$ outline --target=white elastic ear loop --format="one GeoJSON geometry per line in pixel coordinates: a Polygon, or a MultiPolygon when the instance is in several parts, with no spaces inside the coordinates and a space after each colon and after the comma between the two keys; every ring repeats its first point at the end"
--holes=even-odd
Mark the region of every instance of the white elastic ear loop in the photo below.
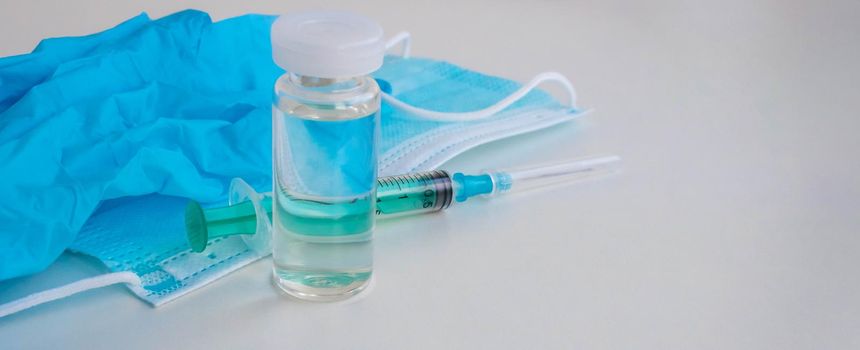
{"type": "MultiPolygon", "coordinates": [[[[381,94],[383,99],[392,106],[422,119],[440,121],[472,121],[487,118],[503,110],[525,96],[538,85],[544,82],[556,82],[562,85],[568,94],[568,105],[572,108],[576,108],[576,92],[569,80],[561,74],[556,72],[545,72],[537,75],[532,80],[510,95],[493,105],[481,110],[469,112],[442,112],[427,110],[409,105],[386,93],[381,94]]],[[[386,42],[385,47],[386,51],[402,43],[402,50],[400,55],[404,58],[409,58],[411,49],[411,33],[403,31],[396,34],[386,42]]]]}
{"type": "Polygon", "coordinates": [[[404,58],[409,58],[410,54],[411,46],[411,33],[403,31],[396,34],[392,37],[386,42],[385,47],[386,51],[402,43],[402,50],[400,55],[404,58]]]}
{"type": "Polygon", "coordinates": [[[469,112],[441,112],[428,110],[416,107],[405,103],[386,93],[382,93],[383,100],[394,107],[408,113],[421,119],[440,121],[472,121],[487,118],[501,111],[525,96],[538,85],[545,82],[556,82],[562,85],[565,89],[568,95],[568,103],[571,108],[576,108],[576,94],[573,86],[568,79],[561,74],[556,72],[545,72],[537,75],[529,82],[510,95],[493,105],[481,110],[469,112]]]}
{"type": "Polygon", "coordinates": [[[22,298],[0,305],[0,318],[41,304],[60,299],[85,291],[120,283],[125,283],[140,286],[141,284],[140,278],[132,272],[125,271],[105,274],[80,280],[66,285],[32,294],[22,298]]]}

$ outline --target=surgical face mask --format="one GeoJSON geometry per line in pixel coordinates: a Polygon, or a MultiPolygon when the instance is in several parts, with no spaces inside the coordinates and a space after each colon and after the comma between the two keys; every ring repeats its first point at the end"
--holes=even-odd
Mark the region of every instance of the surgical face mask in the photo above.
{"type": "MultiPolygon", "coordinates": [[[[247,91],[229,93],[228,98],[239,103],[218,109],[205,103],[210,96],[198,96],[198,108],[215,110],[228,115],[210,117],[230,123],[195,135],[193,117],[189,123],[173,125],[165,120],[159,140],[174,145],[160,148],[150,145],[134,148],[138,155],[145,153],[134,167],[121,169],[112,181],[117,182],[102,188],[101,203],[67,249],[96,257],[113,272],[0,306],[0,316],[76,292],[115,283],[125,283],[139,297],[154,306],[162,305],[263,257],[245,245],[241,238],[235,236],[211,241],[204,254],[191,253],[186,242],[183,212],[188,198],[223,205],[229,179],[236,176],[246,178],[257,191],[268,191],[271,185],[271,141],[270,82],[258,78],[247,91]],[[188,164],[176,163],[191,169],[161,169],[155,166],[160,159],[146,159],[147,148],[174,149],[176,153],[188,153],[188,164]],[[141,180],[145,186],[160,184],[147,195],[137,197],[141,180]],[[191,133],[192,138],[171,138],[169,133],[181,130],[191,133]]],[[[388,44],[391,49],[402,43],[403,54],[388,56],[382,68],[374,74],[384,91],[382,111],[379,170],[381,176],[433,169],[460,153],[484,143],[549,127],[582,116],[586,111],[574,107],[575,96],[569,82],[557,73],[541,74],[525,85],[467,70],[443,61],[408,57],[408,34],[398,34],[388,44]],[[568,92],[566,104],[561,104],[544,92],[532,89],[545,80],[560,83],[568,92]]],[[[270,17],[244,16],[213,24],[204,23],[201,37],[222,46],[210,49],[213,53],[234,51],[219,34],[234,32],[262,36],[259,45],[243,48],[257,55],[269,55],[270,49],[266,46],[270,17]]],[[[201,20],[198,13],[181,13],[158,21],[164,29],[201,20]]],[[[272,73],[272,79],[281,73],[274,68],[249,68],[261,76],[272,73]]],[[[205,49],[207,40],[199,40],[205,49]]],[[[159,130],[147,129],[148,135],[159,130]]]]}

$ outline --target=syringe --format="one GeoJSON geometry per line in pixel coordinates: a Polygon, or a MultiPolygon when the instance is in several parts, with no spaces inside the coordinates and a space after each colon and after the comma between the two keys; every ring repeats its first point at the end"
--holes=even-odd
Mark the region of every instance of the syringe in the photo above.
{"type": "MultiPolygon", "coordinates": [[[[475,175],[469,175],[438,170],[378,178],[377,184],[376,214],[381,218],[411,214],[436,212],[446,209],[456,202],[463,202],[474,196],[489,196],[546,186],[572,183],[612,173],[619,169],[621,159],[617,156],[597,156],[556,163],[509,170],[487,170],[475,175]]],[[[258,194],[243,181],[237,178],[231,183],[229,205],[224,207],[204,209],[197,201],[190,201],[186,209],[186,231],[188,240],[193,252],[203,252],[209,241],[218,237],[240,235],[249,247],[260,252],[268,250],[271,231],[271,216],[272,204],[271,193],[258,194]],[[266,220],[256,220],[264,216],[266,220]]]]}

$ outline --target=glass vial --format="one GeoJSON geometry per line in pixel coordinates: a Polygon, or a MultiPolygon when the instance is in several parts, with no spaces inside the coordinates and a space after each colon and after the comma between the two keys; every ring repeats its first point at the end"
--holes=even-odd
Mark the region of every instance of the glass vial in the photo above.
{"type": "Polygon", "coordinates": [[[275,61],[288,72],[276,80],[273,110],[273,246],[274,278],[276,285],[289,294],[302,299],[326,301],[346,298],[363,290],[372,276],[373,255],[372,240],[376,199],[377,155],[380,101],[378,84],[368,74],[381,67],[384,50],[382,29],[375,23],[357,15],[340,12],[301,12],[280,17],[272,26],[273,54],[275,61]]]}

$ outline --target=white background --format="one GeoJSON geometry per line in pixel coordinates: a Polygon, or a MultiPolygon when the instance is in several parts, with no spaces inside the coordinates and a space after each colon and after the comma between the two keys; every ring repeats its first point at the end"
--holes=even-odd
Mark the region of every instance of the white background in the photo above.
{"type": "MultiPolygon", "coordinates": [[[[279,296],[269,282],[270,260],[263,260],[159,309],[152,309],[119,285],[97,290],[0,319],[0,348],[294,348],[381,348],[794,349],[847,349],[860,347],[860,46],[860,4],[855,1],[590,1],[364,1],[312,5],[312,1],[246,1],[227,3],[160,1],[135,4],[112,1],[44,1],[0,0],[0,56],[26,53],[43,37],[86,34],[110,27],[145,10],[153,19],[190,6],[208,11],[216,19],[252,12],[273,14],[308,8],[350,9],[378,19],[389,34],[406,28],[414,34],[414,55],[444,59],[480,71],[523,81],[544,70],[557,70],[570,77],[580,92],[580,104],[598,110],[577,123],[480,147],[446,164],[445,169],[498,168],[598,153],[614,153],[625,157],[625,172],[620,176],[557,190],[464,205],[446,213],[380,223],[375,242],[375,287],[364,297],[342,304],[304,303],[279,296]]],[[[68,254],[43,274],[0,283],[0,302],[104,271],[96,262],[68,254]]]]}

